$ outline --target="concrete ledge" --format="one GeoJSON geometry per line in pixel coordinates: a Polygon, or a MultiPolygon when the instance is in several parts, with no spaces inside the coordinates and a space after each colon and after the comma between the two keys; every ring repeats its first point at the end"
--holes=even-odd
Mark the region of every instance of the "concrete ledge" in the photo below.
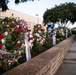
{"type": "Polygon", "coordinates": [[[72,43],[74,39],[74,36],[72,36],[68,38],[55,46],[51,48],[37,56],[33,58],[29,61],[22,64],[10,70],[3,74],[1,75],[54,75],[61,64],[70,47],[70,46],[72,43]]]}

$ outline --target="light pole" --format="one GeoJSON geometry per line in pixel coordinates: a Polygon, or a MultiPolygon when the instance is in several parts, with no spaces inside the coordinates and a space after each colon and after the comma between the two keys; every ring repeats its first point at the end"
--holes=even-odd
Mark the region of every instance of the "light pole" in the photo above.
{"type": "Polygon", "coordinates": [[[37,18],[37,24],[39,24],[39,14],[36,14],[37,18]]]}

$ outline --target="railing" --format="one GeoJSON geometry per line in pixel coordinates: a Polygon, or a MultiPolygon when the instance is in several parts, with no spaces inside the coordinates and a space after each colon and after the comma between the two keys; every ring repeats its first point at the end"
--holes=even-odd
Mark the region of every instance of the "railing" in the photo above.
{"type": "Polygon", "coordinates": [[[6,72],[7,73],[1,74],[4,75],[54,75],[58,69],[61,64],[69,49],[74,39],[74,36],[72,36],[68,38],[55,46],[51,48],[37,56],[33,58],[29,61],[22,64],[16,67],[11,70],[6,72]]]}

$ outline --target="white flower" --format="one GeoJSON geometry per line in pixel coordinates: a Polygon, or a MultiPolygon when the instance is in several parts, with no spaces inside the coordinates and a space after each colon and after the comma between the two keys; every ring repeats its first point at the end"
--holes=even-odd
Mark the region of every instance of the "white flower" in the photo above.
{"type": "Polygon", "coordinates": [[[11,22],[14,23],[14,21],[11,22]]]}
{"type": "Polygon", "coordinates": [[[20,41],[17,41],[17,43],[20,43],[20,41]]]}
{"type": "Polygon", "coordinates": [[[16,51],[15,49],[14,53],[18,52],[16,51]]]}
{"type": "Polygon", "coordinates": [[[38,38],[37,41],[40,41],[40,38],[38,38]]]}
{"type": "Polygon", "coordinates": [[[38,27],[39,29],[40,25],[38,25],[38,27]]]}
{"type": "Polygon", "coordinates": [[[23,34],[22,32],[21,34],[23,34]]]}
{"type": "Polygon", "coordinates": [[[6,26],[9,27],[9,25],[6,26]]]}
{"type": "Polygon", "coordinates": [[[9,65],[11,65],[11,62],[9,62],[9,65]]]}
{"type": "Polygon", "coordinates": [[[18,61],[16,58],[15,61],[18,61]]]}
{"type": "Polygon", "coordinates": [[[32,34],[31,30],[29,33],[32,34]]]}
{"type": "Polygon", "coordinates": [[[12,27],[12,31],[14,31],[14,29],[12,27]]]}
{"type": "Polygon", "coordinates": [[[34,37],[32,36],[34,35],[29,35],[30,38],[34,37]]]}
{"type": "Polygon", "coordinates": [[[34,40],[30,40],[30,43],[34,42],[32,41],[34,40]]]}
{"type": "Polygon", "coordinates": [[[42,40],[40,43],[43,44],[42,40]]]}
{"type": "Polygon", "coordinates": [[[38,32],[41,33],[40,29],[38,32]]]}
{"type": "Polygon", "coordinates": [[[45,41],[45,38],[43,38],[43,41],[45,41]]]}
{"type": "Polygon", "coordinates": [[[1,23],[4,24],[4,22],[1,23]]]}
{"type": "Polygon", "coordinates": [[[25,36],[28,35],[28,31],[27,33],[26,31],[25,36]]]}
{"type": "Polygon", "coordinates": [[[19,25],[17,25],[17,28],[19,28],[19,25]]]}
{"type": "Polygon", "coordinates": [[[9,59],[8,62],[11,62],[9,59]]]}
{"type": "Polygon", "coordinates": [[[38,33],[34,34],[38,37],[40,37],[40,35],[38,33]]]}
{"type": "Polygon", "coordinates": [[[21,54],[21,51],[19,51],[19,54],[21,54]]]}
{"type": "Polygon", "coordinates": [[[3,49],[5,49],[5,45],[3,45],[3,49]]]}
{"type": "Polygon", "coordinates": [[[2,43],[5,43],[5,40],[3,39],[1,39],[2,43]]]}
{"type": "Polygon", "coordinates": [[[8,34],[7,30],[4,34],[6,37],[8,34]]]}

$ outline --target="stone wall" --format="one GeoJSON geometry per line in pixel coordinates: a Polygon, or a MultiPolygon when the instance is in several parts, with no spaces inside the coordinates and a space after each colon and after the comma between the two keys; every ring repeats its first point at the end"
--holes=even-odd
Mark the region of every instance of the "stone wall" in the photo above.
{"type": "Polygon", "coordinates": [[[1,75],[54,75],[58,69],[62,62],[70,47],[70,46],[72,43],[74,39],[74,36],[72,36],[68,38],[55,46],[51,48],[37,56],[31,59],[31,60],[24,63],[16,67],[11,70],[10,70],[3,74],[1,75]]]}

